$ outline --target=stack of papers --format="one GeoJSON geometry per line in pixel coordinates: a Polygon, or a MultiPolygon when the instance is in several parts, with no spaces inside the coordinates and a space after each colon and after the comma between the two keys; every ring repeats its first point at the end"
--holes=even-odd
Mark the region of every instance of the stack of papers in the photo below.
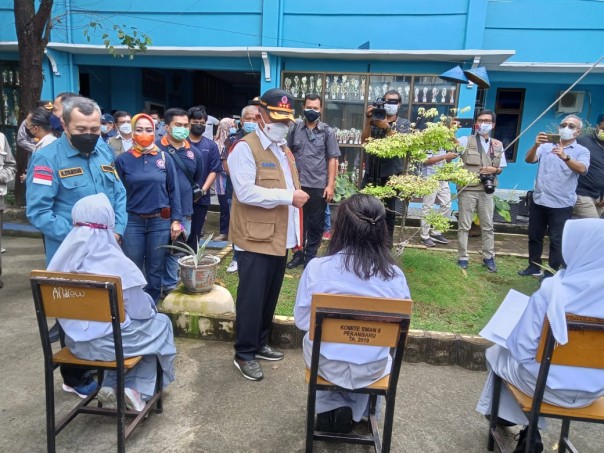
{"type": "Polygon", "coordinates": [[[523,314],[528,304],[530,297],[515,290],[511,289],[508,293],[497,311],[485,327],[480,331],[479,335],[505,348],[507,339],[523,314]]]}

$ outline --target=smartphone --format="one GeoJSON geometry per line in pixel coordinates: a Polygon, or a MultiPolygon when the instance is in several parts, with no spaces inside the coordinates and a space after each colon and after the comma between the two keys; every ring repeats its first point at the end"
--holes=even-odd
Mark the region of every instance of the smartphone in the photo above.
{"type": "Polygon", "coordinates": [[[550,133],[546,134],[547,138],[547,142],[554,144],[559,144],[560,142],[560,134],[548,134],[550,133]]]}

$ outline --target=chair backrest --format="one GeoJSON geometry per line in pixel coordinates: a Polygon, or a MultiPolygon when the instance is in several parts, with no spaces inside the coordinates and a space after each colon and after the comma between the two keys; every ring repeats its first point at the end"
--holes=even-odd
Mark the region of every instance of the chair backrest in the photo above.
{"type": "Polygon", "coordinates": [[[313,294],[312,300],[309,338],[314,341],[315,331],[315,321],[317,317],[317,311],[328,311],[331,315],[323,320],[321,341],[348,344],[395,347],[398,343],[401,324],[392,319],[388,320],[389,315],[399,315],[398,319],[407,319],[407,330],[412,308],[412,301],[407,299],[392,299],[347,295],[323,294],[313,294]]]}
{"type": "MultiPolygon", "coordinates": [[[[568,333],[568,341],[566,345],[555,345],[553,351],[551,358],[551,364],[579,367],[596,368],[604,368],[604,334],[604,319],[580,316],[572,314],[566,314],[568,333]]],[[[553,336],[550,331],[550,326],[547,318],[545,318],[540,341],[536,356],[536,361],[540,363],[542,362],[547,345],[548,337],[553,336]]],[[[551,337],[549,341],[555,341],[551,337]]]]}
{"type": "Polygon", "coordinates": [[[106,322],[112,322],[115,315],[119,324],[125,317],[121,280],[119,277],[104,275],[33,270],[30,275],[30,279],[37,310],[41,310],[42,314],[47,317],[51,317],[106,322]]]}

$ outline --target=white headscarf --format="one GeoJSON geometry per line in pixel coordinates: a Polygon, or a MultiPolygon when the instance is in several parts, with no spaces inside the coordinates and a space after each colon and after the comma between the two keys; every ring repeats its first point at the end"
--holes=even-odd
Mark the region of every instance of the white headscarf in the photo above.
{"type": "Polygon", "coordinates": [[[145,287],[146,281],[142,273],[134,263],[124,255],[114,236],[115,214],[110,202],[105,194],[101,193],[83,198],[76,202],[72,210],[73,228],[62,243],[48,266],[48,271],[74,272],[120,276],[123,290],[138,286],[145,287]]]}
{"type": "Polygon", "coordinates": [[[550,323],[554,337],[559,344],[566,344],[568,340],[567,327],[565,313],[571,313],[591,317],[604,318],[604,219],[579,219],[566,221],[562,237],[562,254],[566,264],[566,269],[561,270],[552,277],[544,280],[539,291],[535,292],[535,296],[544,298],[547,303],[547,317],[550,323]]]}

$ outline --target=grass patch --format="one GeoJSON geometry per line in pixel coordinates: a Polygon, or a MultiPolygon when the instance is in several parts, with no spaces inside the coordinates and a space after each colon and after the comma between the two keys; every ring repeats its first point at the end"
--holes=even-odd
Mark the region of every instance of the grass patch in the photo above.
{"type": "MultiPolygon", "coordinates": [[[[400,266],[405,273],[414,303],[414,307],[411,328],[471,334],[477,334],[491,317],[509,290],[513,288],[526,294],[532,294],[539,286],[537,279],[517,276],[517,271],[525,267],[526,260],[507,256],[497,257],[498,272],[494,274],[488,272],[478,257],[472,257],[468,271],[464,272],[456,264],[456,254],[407,248],[400,260],[400,266]]],[[[292,316],[301,268],[286,271],[276,311],[277,315],[292,316]]],[[[218,282],[227,288],[236,297],[238,281],[238,273],[226,274],[226,268],[230,262],[232,255],[225,256],[218,269],[218,282]]]]}

